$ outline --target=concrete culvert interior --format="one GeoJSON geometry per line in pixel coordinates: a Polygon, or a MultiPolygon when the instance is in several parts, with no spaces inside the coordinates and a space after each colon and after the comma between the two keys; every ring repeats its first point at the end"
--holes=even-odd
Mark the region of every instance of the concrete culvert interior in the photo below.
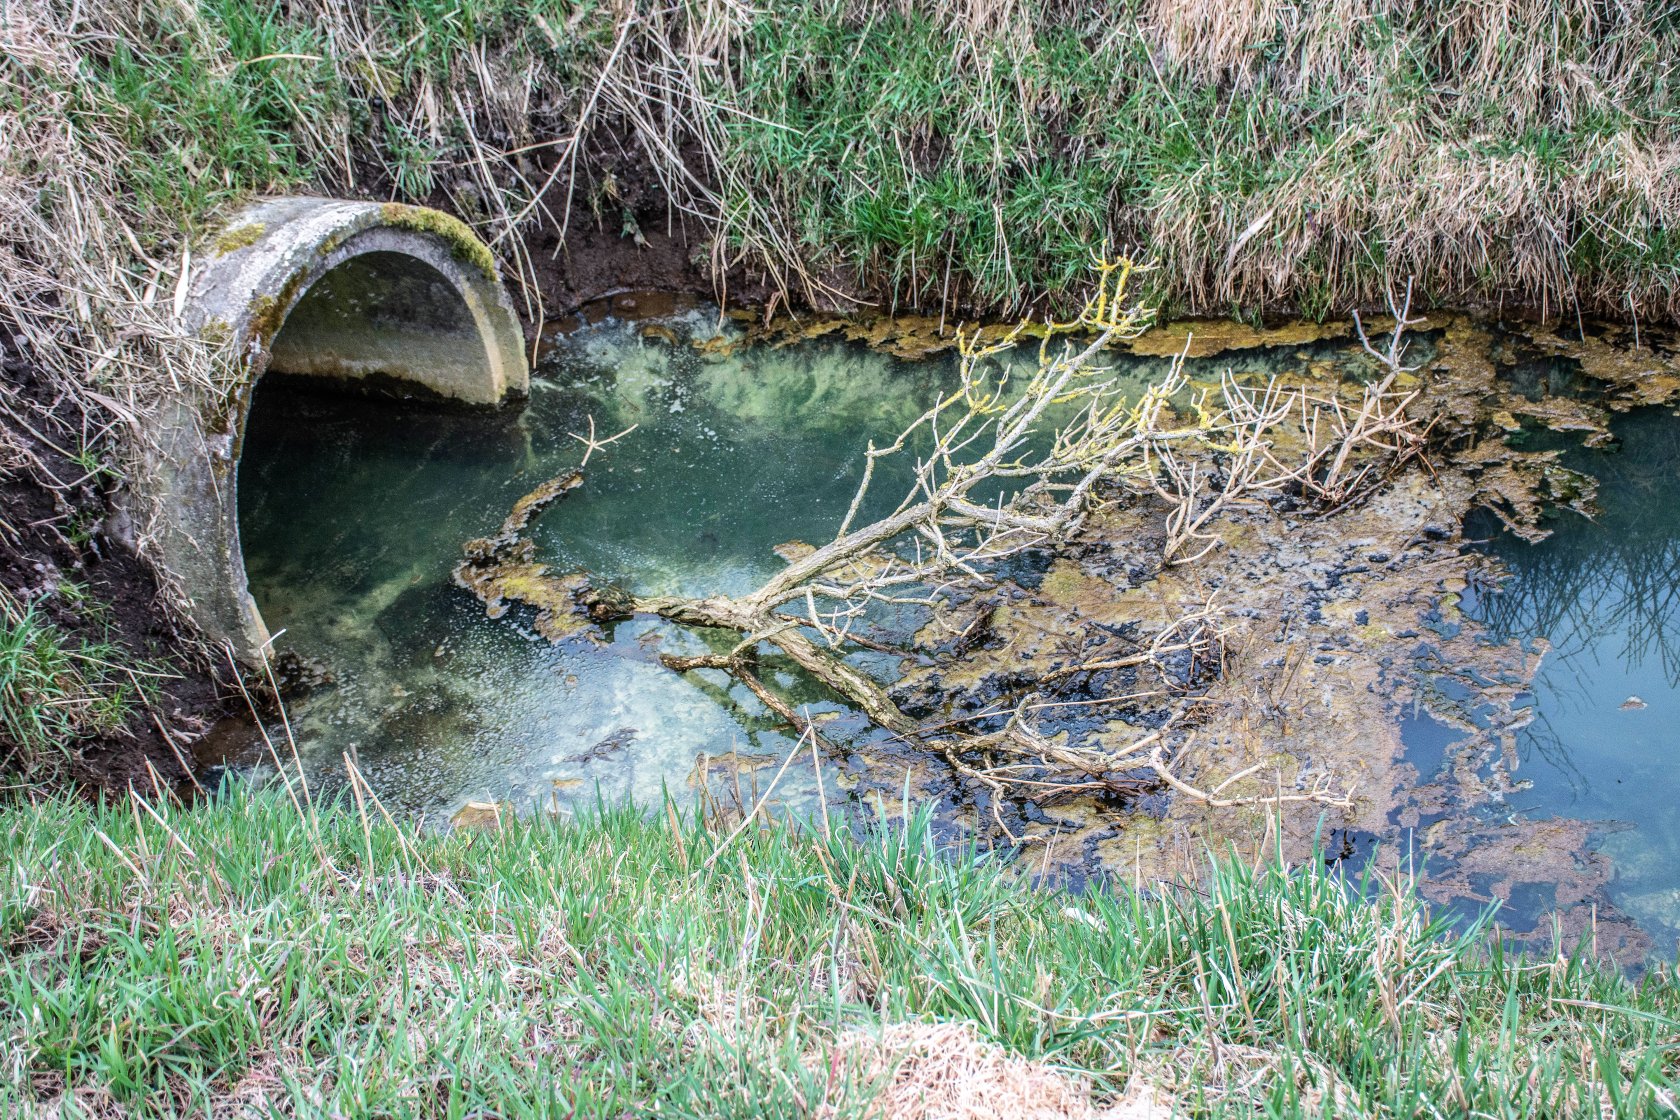
{"type": "Polygon", "coordinates": [[[373,377],[428,386],[458,384],[485,380],[485,343],[460,294],[444,275],[422,260],[399,252],[375,251],[349,259],[319,278],[294,307],[271,345],[271,372],[342,379],[373,377]]]}
{"type": "Polygon", "coordinates": [[[444,396],[462,396],[486,376],[486,341],[455,285],[423,259],[386,250],[352,257],[312,284],[293,308],[270,347],[269,371],[337,379],[377,378],[388,388],[424,388],[444,396]]]}

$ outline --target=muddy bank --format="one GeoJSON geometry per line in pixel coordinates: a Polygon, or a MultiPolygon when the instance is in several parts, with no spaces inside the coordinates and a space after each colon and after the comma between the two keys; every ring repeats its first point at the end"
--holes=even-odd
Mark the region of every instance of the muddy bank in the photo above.
{"type": "MultiPolygon", "coordinates": [[[[649,319],[703,302],[716,304],[744,326],[755,327],[743,344],[824,336],[864,341],[897,357],[920,358],[951,349],[958,327],[1005,331],[1014,322],[998,323],[995,303],[966,299],[959,293],[927,292],[920,301],[893,290],[882,276],[838,268],[796,278],[776,275],[752,255],[720,251],[716,230],[674,204],[644,152],[618,144],[618,137],[596,134],[587,139],[572,174],[547,151],[533,154],[532,173],[542,178],[554,174],[556,195],[578,195],[564,224],[547,212],[525,235],[517,255],[526,267],[504,267],[530,340],[598,321],[608,315],[649,319]]],[[[1342,338],[1351,335],[1350,304],[1308,319],[1299,303],[1273,299],[1242,308],[1250,322],[1219,318],[1182,318],[1134,343],[1133,352],[1170,357],[1194,331],[1191,358],[1222,351],[1342,338]]],[[[1545,332],[1558,323],[1559,308],[1546,301],[1524,302],[1506,295],[1492,302],[1459,299],[1457,310],[1545,332]]],[[[431,192],[424,204],[494,225],[481,190],[460,184],[431,192]]],[[[1011,304],[1031,320],[1069,311],[1069,293],[1057,296],[1018,294],[1011,304]]],[[[383,201],[393,190],[382,167],[366,166],[360,179],[373,188],[352,194],[383,201]]],[[[708,184],[712,174],[698,151],[682,149],[686,173],[708,184]]],[[[1362,307],[1373,324],[1381,322],[1383,309],[1380,299],[1362,307]]],[[[1213,308],[1188,306],[1180,315],[1215,315],[1213,308]]],[[[1595,309],[1615,323],[1621,307],[1595,309]]],[[[504,266],[517,264],[503,251],[504,266]]]]}
{"type": "MultiPolygon", "coordinates": [[[[714,258],[713,233],[707,225],[673,205],[647,157],[635,147],[627,151],[616,136],[597,134],[585,140],[574,175],[550,152],[533,153],[533,173],[557,176],[554,190],[565,197],[578,196],[564,222],[547,210],[523,238],[518,254],[528,267],[504,269],[531,339],[551,331],[569,329],[610,312],[644,317],[668,312],[672,301],[686,305],[703,298],[753,314],[770,304],[775,288],[759,270],[714,258]],[[524,275],[534,287],[524,291],[524,275]]],[[[488,220],[490,212],[480,191],[434,190],[426,204],[454,214],[466,206],[471,215],[488,220]]],[[[689,173],[702,178],[708,174],[698,152],[683,150],[689,173]]]]}
{"type": "MultiPolygon", "coordinates": [[[[898,336],[902,330],[882,323],[911,322],[915,334],[947,333],[953,324],[994,322],[1007,313],[1039,319],[1076,312],[1085,286],[1082,270],[1073,269],[1050,290],[1018,288],[1005,298],[961,284],[933,282],[934,266],[926,264],[919,284],[907,287],[892,270],[824,248],[784,257],[734,247],[711,218],[697,216],[669,194],[662,172],[717,191],[717,171],[693,142],[653,156],[639,140],[610,129],[594,128],[582,139],[574,163],[547,147],[526,154],[528,178],[548,182],[553,206],[526,220],[517,253],[500,249],[509,277],[525,276],[532,287],[520,307],[533,333],[621,297],[661,293],[685,301],[697,295],[738,312],[743,322],[789,316],[804,328],[840,315],[855,316],[849,335],[898,336]]],[[[1211,295],[1231,283],[1229,257],[1224,267],[1195,278],[1161,280],[1158,297],[1175,318],[1213,333],[1191,356],[1268,331],[1251,324],[1283,325],[1304,340],[1346,334],[1345,317],[1357,308],[1377,317],[1385,310],[1381,287],[1368,277],[1339,292],[1279,290],[1277,270],[1263,280],[1250,276],[1236,286],[1242,294],[1211,295]],[[1220,317],[1239,314],[1245,323],[1220,317]]],[[[1640,301],[1612,288],[1554,292],[1525,281],[1464,283],[1462,279],[1430,287],[1428,310],[1462,312],[1545,331],[1589,314],[1608,323],[1634,325],[1668,320],[1663,295],[1640,301]]],[[[499,208],[479,185],[460,180],[429,192],[423,202],[492,229],[500,227],[499,208]]],[[[382,201],[401,193],[384,166],[363,159],[352,194],[382,201]]],[[[1118,217],[1119,244],[1156,245],[1164,239],[1133,235],[1147,216],[1118,217]]],[[[1391,293],[1410,282],[1397,272],[1388,279],[1391,293]]],[[[1248,238],[1239,236],[1230,252],[1235,255],[1248,238]]],[[[1148,345],[1168,345],[1164,334],[1148,345]]]]}
{"type": "MultiPolygon", "coordinates": [[[[118,727],[68,746],[65,758],[47,773],[23,772],[22,779],[68,782],[88,790],[153,789],[153,771],[167,784],[189,785],[196,752],[217,722],[244,707],[225,670],[164,607],[155,572],[136,554],[132,526],[116,499],[121,484],[104,459],[107,427],[118,422],[111,414],[89,414],[45,378],[16,336],[0,325],[0,544],[0,587],[20,605],[31,605],[73,642],[113,646],[124,666],[145,676],[143,695],[135,695],[118,727]]],[[[0,730],[0,753],[11,767],[16,746],[0,730]]]]}

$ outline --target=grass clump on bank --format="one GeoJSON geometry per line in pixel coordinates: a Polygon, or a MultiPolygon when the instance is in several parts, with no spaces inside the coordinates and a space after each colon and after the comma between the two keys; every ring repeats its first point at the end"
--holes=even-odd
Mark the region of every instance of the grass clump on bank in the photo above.
{"type": "Polygon", "coordinates": [[[0,1019],[8,1041],[0,1089],[10,1115],[489,1116],[922,1116],[978,1101],[977,1115],[1180,1116],[1671,1116],[1680,1061],[1680,986],[1664,971],[1635,984],[1581,956],[1519,959],[1490,946],[1481,929],[1449,933],[1405,890],[1363,901],[1326,874],[1216,863],[1204,890],[1040,892],[970,851],[940,852],[922,820],[862,841],[776,827],[724,839],[695,825],[608,809],[586,820],[508,821],[498,832],[443,835],[398,829],[352,807],[312,814],[266,793],[185,809],[137,801],[97,807],[61,799],[7,810],[0,910],[0,1019]]]}
{"type": "Polygon", "coordinates": [[[120,668],[128,655],[110,645],[91,643],[66,633],[34,604],[19,604],[4,588],[0,588],[0,761],[9,768],[39,778],[57,769],[72,744],[87,737],[113,734],[127,723],[135,696],[133,682],[120,668]]]}

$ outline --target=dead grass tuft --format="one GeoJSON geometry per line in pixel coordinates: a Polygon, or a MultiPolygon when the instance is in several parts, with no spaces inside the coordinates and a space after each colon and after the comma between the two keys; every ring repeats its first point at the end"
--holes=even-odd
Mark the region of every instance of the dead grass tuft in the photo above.
{"type": "MultiPolygon", "coordinates": [[[[9,106],[0,116],[0,313],[32,360],[83,416],[82,447],[138,450],[149,436],[146,422],[166,394],[195,390],[213,394],[223,382],[213,348],[182,328],[178,313],[190,258],[169,238],[159,238],[163,216],[127,210],[119,170],[134,158],[109,120],[101,126],[71,92],[87,51],[86,29],[73,23],[85,13],[64,14],[44,0],[19,0],[0,8],[0,102],[9,106]]],[[[15,401],[0,397],[0,459],[30,457],[17,433],[30,427],[15,401]]],[[[184,616],[185,594],[162,573],[166,603],[184,616]]],[[[152,540],[143,522],[136,544],[145,555],[152,540]]],[[[125,26],[112,11],[100,11],[118,32],[125,26]]]]}
{"type": "MultiPolygon", "coordinates": [[[[1149,1085],[1135,1081],[1120,1099],[1104,1109],[1092,1104],[1090,1084],[1042,1062],[1015,1055],[979,1038],[971,1023],[898,1023],[879,1031],[856,1029],[843,1032],[833,1043],[826,1058],[831,1086],[841,1083],[848,1074],[871,1086],[882,1086],[865,1115],[872,1120],[1166,1120],[1173,1113],[1149,1085]]],[[[820,1115],[834,1115],[831,1107],[820,1115]]]]}

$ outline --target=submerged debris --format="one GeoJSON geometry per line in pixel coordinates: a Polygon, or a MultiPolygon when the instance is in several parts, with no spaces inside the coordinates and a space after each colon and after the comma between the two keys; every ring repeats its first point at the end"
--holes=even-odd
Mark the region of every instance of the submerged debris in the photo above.
{"type": "Polygon", "coordinates": [[[1574,338],[1566,338],[1554,332],[1538,331],[1523,340],[1536,350],[1575,362],[1581,374],[1603,385],[1605,407],[1621,413],[1637,407],[1670,404],[1680,397],[1680,341],[1672,332],[1657,328],[1636,328],[1596,323],[1574,338]]]}
{"type": "MultiPolygon", "coordinates": [[[[1108,624],[1067,620],[1055,631],[1063,650],[1096,633],[1086,656],[1031,672],[1028,652],[1016,652],[1017,673],[978,711],[952,711],[948,685],[937,698],[902,700],[849,657],[856,649],[913,652],[864,637],[863,628],[879,609],[911,605],[934,613],[1005,587],[999,574],[1029,552],[1061,550],[1116,506],[1145,511],[1149,522],[1131,538],[1151,542],[1144,567],[1189,566],[1223,544],[1221,532],[1247,505],[1318,515],[1358,506],[1424,454],[1430,428],[1401,359],[1409,305],[1395,308],[1392,343],[1378,352],[1360,327],[1361,342],[1382,371],[1370,381],[1326,387],[1252,386],[1226,376],[1216,388],[1191,395],[1180,363],[1137,396],[1096,362],[1107,345],[1134,339],[1150,318],[1124,300],[1130,262],[1103,262],[1098,289],[1078,323],[1044,329],[1063,336],[1061,347],[1040,347],[1036,367],[1023,375],[1000,370],[989,360],[1014,345],[1018,330],[996,343],[964,338],[958,389],[945,395],[886,446],[870,448],[856,495],[833,540],[818,547],[794,540],[777,549],[788,566],[749,595],[604,599],[583,591],[582,576],[547,577],[517,531],[558,489],[540,491],[516,506],[500,538],[469,544],[460,579],[496,614],[513,598],[537,608],[539,632],[570,636],[557,617],[579,624],[585,602],[598,619],[643,615],[740,636],[734,650],[660,659],[676,671],[724,670],[795,728],[815,732],[761,677],[757,658],[770,649],[855,707],[884,732],[936,754],[993,800],[1018,790],[1040,803],[1083,790],[1126,797],[1161,788],[1221,809],[1254,801],[1345,805],[1325,770],[1305,775],[1291,788],[1224,791],[1253,768],[1214,785],[1191,785],[1180,774],[1199,723],[1199,690],[1219,674],[1225,655],[1224,625],[1212,593],[1199,610],[1177,609],[1142,643],[1124,634],[1126,601],[1105,587],[1102,602],[1121,611],[1108,624]],[[869,523],[857,518],[879,459],[896,454],[909,461],[914,480],[893,513],[869,523]],[[1095,738],[1061,728],[1061,709],[1072,707],[1084,722],[1118,717],[1129,733],[1095,738]],[[1128,691],[1097,712],[1083,695],[1095,679],[1123,682],[1128,691]]],[[[997,605],[953,630],[953,646],[931,662],[958,672],[979,635],[1003,633],[997,605]]]]}
{"type": "Polygon", "coordinates": [[[1532,544],[1550,535],[1542,522],[1547,513],[1563,508],[1589,518],[1596,512],[1597,480],[1564,466],[1558,451],[1526,452],[1515,449],[1500,439],[1484,440],[1456,457],[1454,465],[1474,486],[1469,507],[1491,510],[1511,533],[1532,544]]]}
{"type": "Polygon", "coordinates": [[[553,575],[546,566],[535,559],[535,544],[522,534],[533,518],[583,483],[582,471],[573,471],[546,482],[517,501],[495,536],[467,541],[463,559],[452,572],[455,583],[471,592],[485,604],[487,617],[502,618],[511,603],[522,603],[535,609],[534,630],[549,641],[559,641],[586,633],[591,623],[578,598],[589,586],[585,573],[553,575]]]}
{"type": "Polygon", "coordinates": [[[457,830],[473,830],[489,832],[501,831],[504,821],[504,816],[512,816],[513,807],[504,803],[477,801],[467,801],[450,818],[450,825],[457,830]]]}
{"type": "MultiPolygon", "coordinates": [[[[732,354],[744,346],[785,347],[813,339],[834,338],[860,343],[899,359],[918,360],[958,350],[962,336],[989,346],[1013,335],[1036,340],[1047,336],[1045,325],[1036,322],[967,324],[950,318],[917,315],[777,316],[763,322],[748,312],[734,316],[742,332],[695,342],[696,348],[710,355],[732,354]]],[[[1204,358],[1232,351],[1291,346],[1352,337],[1356,331],[1351,321],[1314,322],[1296,319],[1264,327],[1231,320],[1197,319],[1165,323],[1116,343],[1117,348],[1140,356],[1204,358]]],[[[1372,330],[1386,330],[1390,326],[1379,319],[1371,324],[1372,330]]]]}
{"type": "MultiPolygon", "coordinates": [[[[1296,319],[1269,327],[1252,325],[1234,320],[1186,320],[1169,323],[1145,332],[1129,343],[1129,350],[1137,355],[1171,357],[1181,354],[1190,358],[1212,357],[1229,351],[1294,346],[1325,340],[1351,338],[1356,331],[1352,321],[1331,321],[1320,323],[1296,319]]],[[[1377,319],[1370,324],[1372,330],[1388,330],[1393,325],[1377,319]]]]}
{"type": "Polygon", "coordinates": [[[591,762],[605,760],[621,753],[637,740],[640,734],[639,729],[632,727],[622,727],[596,742],[586,750],[563,760],[570,765],[581,765],[591,762]]]}

